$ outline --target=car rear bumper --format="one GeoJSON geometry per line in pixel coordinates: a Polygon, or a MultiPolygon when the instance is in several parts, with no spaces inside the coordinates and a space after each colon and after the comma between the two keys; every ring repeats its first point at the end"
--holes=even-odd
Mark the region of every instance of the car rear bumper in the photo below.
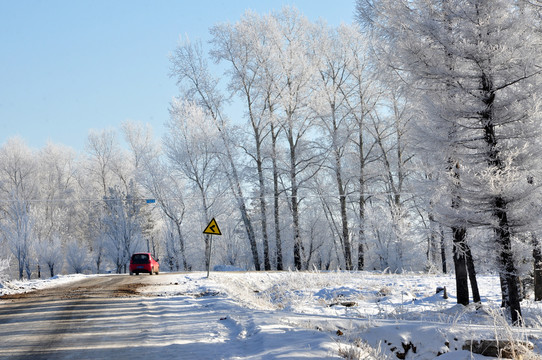
{"type": "Polygon", "coordinates": [[[130,267],[129,269],[131,273],[151,273],[152,269],[150,264],[148,265],[139,265],[135,264],[137,265],[130,265],[130,267]]]}

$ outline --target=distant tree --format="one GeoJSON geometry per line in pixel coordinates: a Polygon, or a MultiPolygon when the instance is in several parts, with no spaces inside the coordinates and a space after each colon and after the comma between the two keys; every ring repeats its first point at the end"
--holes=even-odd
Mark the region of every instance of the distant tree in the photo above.
{"type": "Polygon", "coordinates": [[[2,214],[2,219],[0,223],[0,229],[11,251],[18,263],[19,279],[22,279],[25,271],[29,280],[31,276],[32,249],[34,241],[34,219],[32,212],[31,200],[35,199],[37,192],[36,176],[37,168],[33,153],[20,138],[11,138],[0,149],[0,194],[4,200],[0,205],[0,210],[2,214]]]}
{"type": "Polygon", "coordinates": [[[126,121],[122,123],[122,132],[130,150],[131,161],[136,175],[141,171],[145,170],[144,167],[145,162],[147,162],[149,158],[154,158],[159,154],[158,147],[153,138],[152,128],[147,123],[146,125],[138,122],[130,121],[126,121]]]}
{"type": "MultiPolygon", "coordinates": [[[[137,168],[136,169],[136,177],[137,181],[142,187],[156,202],[166,223],[166,233],[165,237],[166,252],[171,264],[175,264],[175,269],[180,270],[181,263],[184,270],[189,270],[191,265],[187,262],[186,251],[186,243],[182,229],[183,222],[185,215],[184,191],[186,187],[184,179],[177,176],[178,168],[175,168],[173,159],[170,164],[164,159],[156,144],[151,145],[144,141],[142,145],[131,145],[134,149],[139,148],[133,152],[140,154],[137,168]]],[[[129,143],[133,143],[132,139],[129,143]]]]}
{"type": "Polygon", "coordinates": [[[62,270],[63,263],[64,259],[64,255],[60,238],[57,235],[53,234],[50,239],[40,242],[36,244],[36,251],[39,263],[44,265],[49,269],[50,277],[54,277],[56,273],[62,270]]]}
{"type": "Polygon", "coordinates": [[[0,282],[8,278],[9,264],[9,258],[2,258],[4,259],[0,259],[0,282]]]}
{"type": "Polygon", "coordinates": [[[68,243],[66,251],[66,261],[70,271],[79,274],[84,272],[88,267],[88,253],[85,247],[80,245],[77,240],[74,239],[68,243]]]}
{"type": "Polygon", "coordinates": [[[153,140],[150,128],[137,123],[123,123],[123,130],[133,157],[136,181],[141,187],[143,192],[154,199],[166,224],[164,233],[166,257],[170,264],[170,268],[189,270],[191,266],[187,261],[186,252],[186,242],[182,229],[185,212],[184,196],[183,192],[186,188],[184,179],[179,177],[177,171],[164,157],[160,149],[160,145],[153,140]]]}
{"type": "Polygon", "coordinates": [[[87,171],[93,181],[90,183],[94,186],[97,185],[97,190],[102,192],[101,197],[108,195],[108,188],[117,185],[115,177],[114,170],[119,160],[120,151],[115,132],[112,130],[104,130],[102,131],[91,131],[89,134],[86,149],[88,156],[86,164],[87,171]]]}
{"type": "Polygon", "coordinates": [[[191,266],[187,259],[186,252],[186,240],[182,228],[185,215],[185,208],[183,191],[186,188],[183,181],[175,177],[174,172],[164,164],[161,164],[153,170],[149,177],[153,179],[147,185],[147,189],[152,186],[152,194],[161,210],[167,224],[167,228],[173,227],[174,232],[169,234],[167,238],[176,241],[168,243],[176,259],[181,261],[183,270],[189,270],[191,266]]]}
{"type": "MultiPolygon", "coordinates": [[[[105,227],[102,223],[101,231],[94,234],[94,238],[92,238],[91,245],[91,250],[90,255],[92,259],[93,263],[94,269],[98,274],[102,272],[103,269],[102,266],[104,264],[106,256],[105,252],[107,239],[107,235],[105,231],[105,227]]],[[[101,223],[101,219],[96,220],[101,223]]]]}
{"type": "Polygon", "coordinates": [[[78,171],[76,161],[76,154],[73,149],[60,145],[49,143],[37,153],[37,181],[38,193],[37,197],[41,200],[36,206],[36,235],[40,241],[44,239],[51,239],[54,235],[62,237],[69,235],[75,230],[74,209],[71,205],[76,191],[78,171]]]}
{"type": "Polygon", "coordinates": [[[106,244],[106,255],[110,257],[111,261],[115,264],[117,273],[126,272],[126,268],[132,253],[143,250],[143,244],[142,227],[144,219],[141,213],[142,202],[139,198],[135,189],[135,185],[132,181],[129,188],[130,192],[126,193],[118,187],[109,189],[108,196],[104,198],[104,221],[107,238],[106,244]]]}
{"type": "Polygon", "coordinates": [[[37,200],[34,205],[34,227],[36,254],[38,259],[38,263],[49,268],[52,277],[54,273],[62,270],[64,255],[62,239],[66,239],[74,234],[80,226],[78,209],[74,206],[78,184],[78,172],[76,160],[76,154],[73,149],[60,145],[49,143],[36,154],[37,170],[36,182],[37,186],[37,200]]]}
{"type": "Polygon", "coordinates": [[[9,217],[1,227],[3,235],[7,240],[8,245],[12,253],[15,257],[18,263],[18,270],[19,278],[21,281],[26,271],[27,279],[31,279],[31,266],[33,253],[32,252],[34,243],[33,232],[33,222],[30,213],[30,206],[28,202],[16,199],[11,199],[8,206],[5,208],[9,217]]]}
{"type": "MultiPolygon", "coordinates": [[[[145,164],[151,159],[158,156],[158,145],[152,140],[152,130],[149,125],[131,121],[125,121],[122,125],[122,132],[130,150],[124,156],[131,160],[126,162],[125,166],[118,168],[125,178],[129,179],[127,192],[134,191],[141,196],[145,195],[149,195],[146,188],[140,183],[141,175],[145,170],[145,164]],[[135,190],[129,190],[132,186],[135,190]]],[[[156,234],[157,219],[158,215],[155,209],[152,205],[147,206],[145,202],[141,199],[144,205],[140,210],[142,236],[147,243],[147,251],[151,252],[154,256],[159,256],[161,246],[160,241],[157,241],[156,234]]]]}

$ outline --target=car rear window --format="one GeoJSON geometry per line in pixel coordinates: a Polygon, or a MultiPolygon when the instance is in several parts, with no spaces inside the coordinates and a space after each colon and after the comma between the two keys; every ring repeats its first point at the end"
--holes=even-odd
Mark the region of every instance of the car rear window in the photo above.
{"type": "Polygon", "coordinates": [[[137,264],[144,264],[149,262],[149,258],[148,254],[134,254],[132,257],[132,263],[137,264]]]}

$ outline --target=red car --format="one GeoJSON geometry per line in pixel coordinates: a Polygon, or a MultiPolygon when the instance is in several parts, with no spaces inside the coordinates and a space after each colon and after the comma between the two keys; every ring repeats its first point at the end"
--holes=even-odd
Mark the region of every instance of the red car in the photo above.
{"type": "Polygon", "coordinates": [[[159,273],[159,265],[158,260],[155,260],[150,253],[136,253],[131,256],[129,268],[130,275],[134,274],[139,275],[139,273],[148,273],[151,275],[155,274],[158,275],[159,273]]]}

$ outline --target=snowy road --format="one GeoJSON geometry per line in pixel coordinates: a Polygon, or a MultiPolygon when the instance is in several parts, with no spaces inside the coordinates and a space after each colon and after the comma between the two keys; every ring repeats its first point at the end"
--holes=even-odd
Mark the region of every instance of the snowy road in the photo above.
{"type": "Polygon", "coordinates": [[[300,359],[328,359],[339,358],[333,348],[333,340],[325,333],[290,326],[279,314],[271,311],[247,310],[228,298],[198,285],[198,280],[181,274],[162,274],[158,276],[134,276],[120,275],[91,277],[70,284],[26,294],[3,297],[0,301],[0,359],[129,359],[149,358],[190,359],[273,359],[277,358],[300,359]]]}

